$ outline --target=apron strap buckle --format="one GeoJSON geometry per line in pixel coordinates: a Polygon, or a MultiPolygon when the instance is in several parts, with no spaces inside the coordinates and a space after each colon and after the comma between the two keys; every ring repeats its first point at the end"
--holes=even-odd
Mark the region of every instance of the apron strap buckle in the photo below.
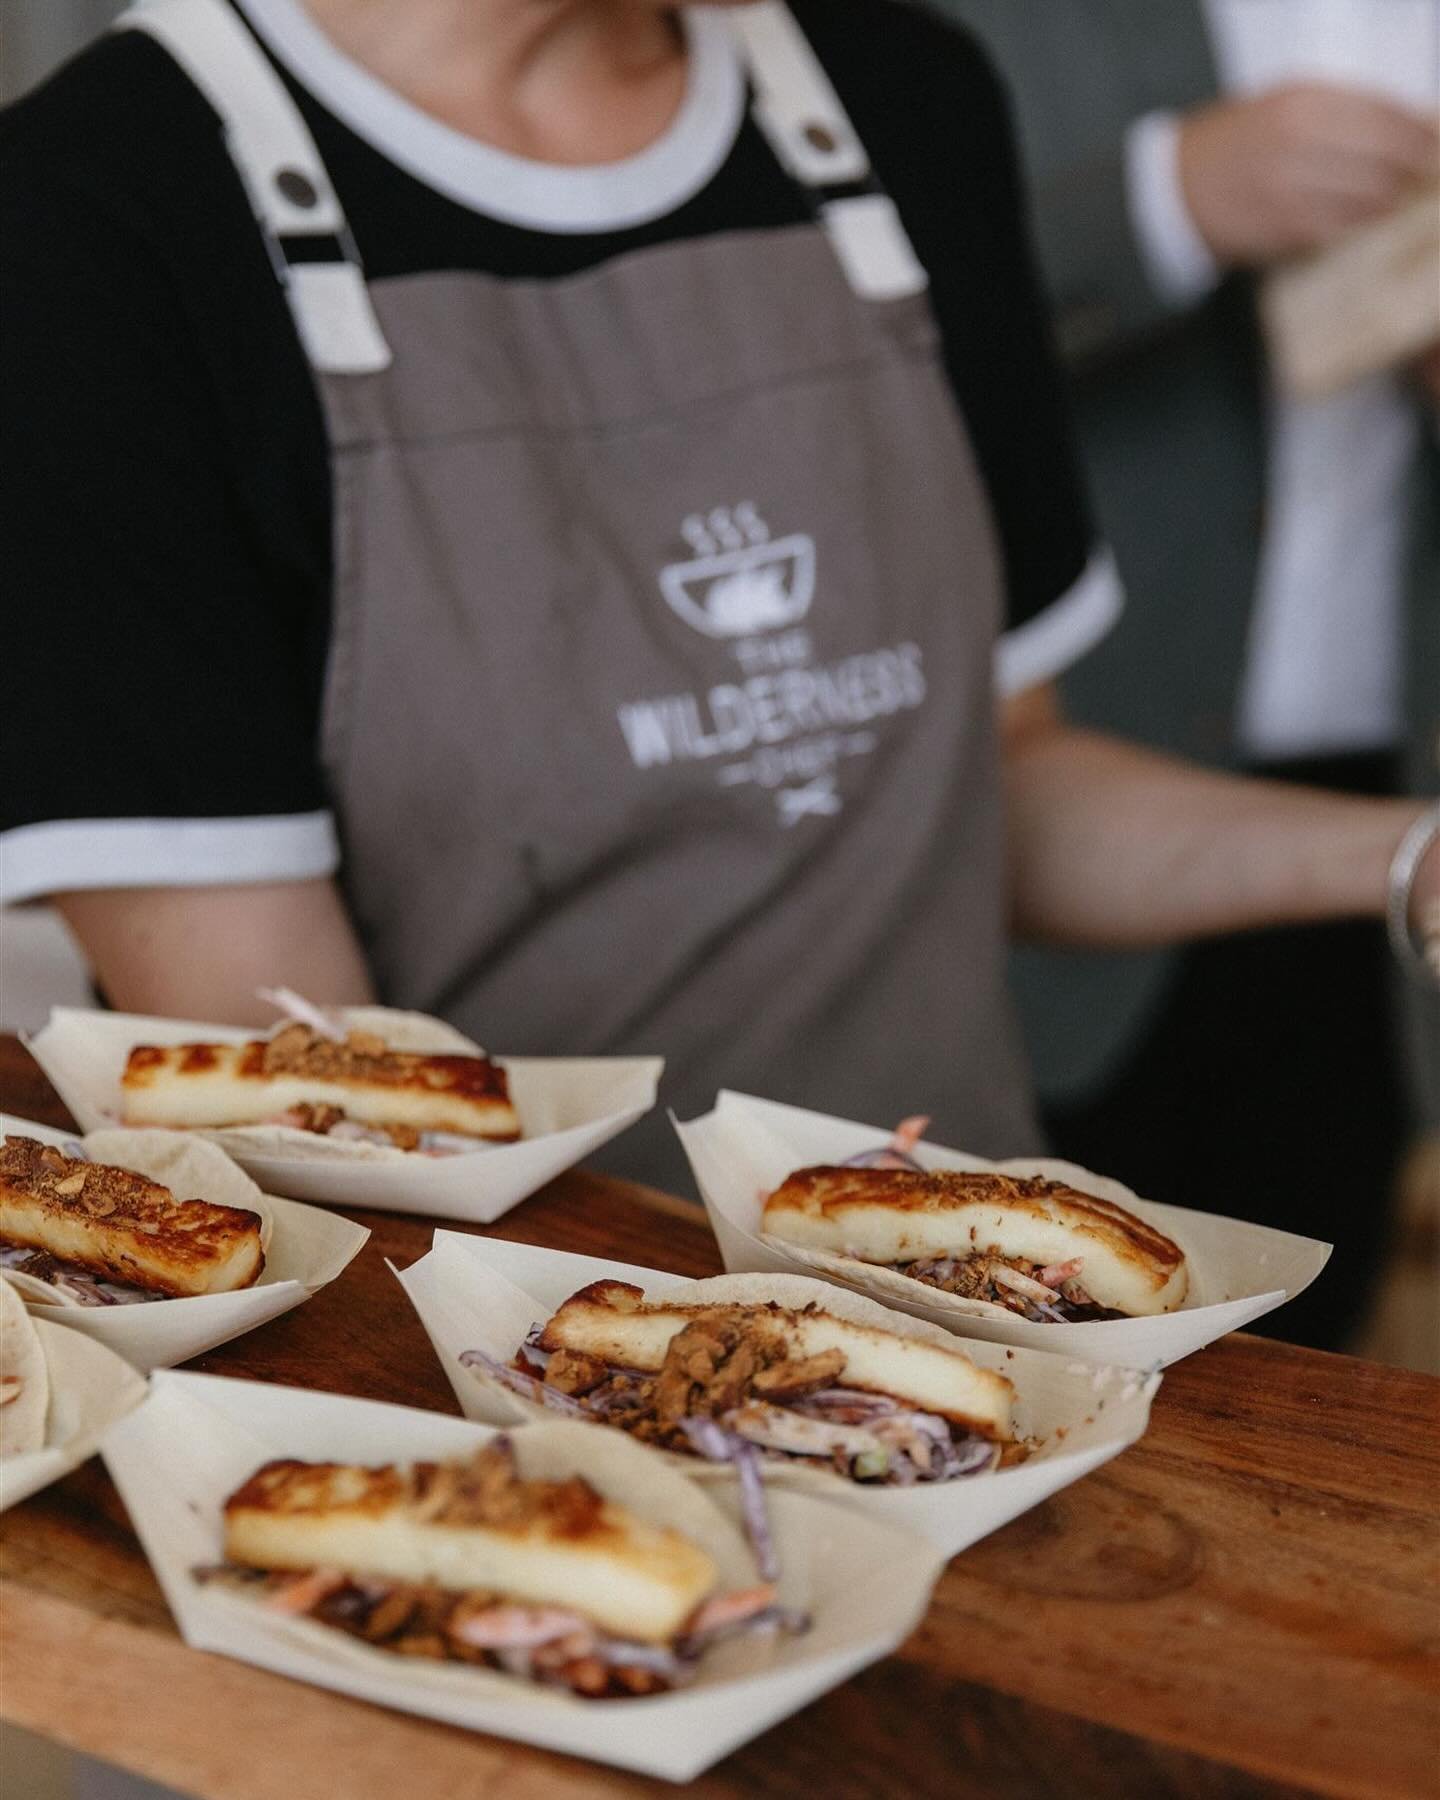
{"type": "Polygon", "coordinates": [[[116,28],[144,30],[170,53],[218,113],[229,150],[262,233],[273,268],[285,291],[301,343],[313,368],[333,373],[369,373],[387,368],[392,359],[369,294],[358,249],[303,116],[247,27],[225,0],[143,0],[119,17],[116,28]]]}

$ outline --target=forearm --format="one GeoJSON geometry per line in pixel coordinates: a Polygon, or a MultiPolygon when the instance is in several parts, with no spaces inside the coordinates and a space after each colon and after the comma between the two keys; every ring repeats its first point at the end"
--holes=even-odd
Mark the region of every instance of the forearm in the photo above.
{"type": "Polygon", "coordinates": [[[1269,925],[1383,915],[1387,869],[1401,837],[1420,809],[1414,802],[1350,798],[1277,783],[1216,774],[1098,734],[1058,724],[1013,746],[1006,762],[1012,928],[1020,938],[1095,948],[1138,948],[1269,925]]]}
{"type": "Polygon", "coordinates": [[[120,1010],[246,1026],[273,1023],[274,1010],[256,996],[258,987],[290,986],[319,1003],[363,1003],[373,997],[372,983],[352,927],[333,883],[320,881],[196,888],[98,890],[56,895],[56,905],[84,949],[106,1000],[120,1010]]]}

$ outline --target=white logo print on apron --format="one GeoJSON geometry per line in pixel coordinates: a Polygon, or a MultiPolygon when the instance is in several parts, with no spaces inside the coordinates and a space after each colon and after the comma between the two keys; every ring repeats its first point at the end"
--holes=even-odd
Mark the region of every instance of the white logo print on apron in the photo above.
{"type": "Polygon", "coordinates": [[[732,509],[716,508],[703,518],[690,514],[680,531],[696,554],[692,560],[666,565],[658,574],[661,591],[676,613],[710,637],[741,638],[799,623],[809,610],[814,591],[815,549],[813,538],[800,532],[773,542],[768,527],[750,500],[732,509]]]}
{"type": "MultiPolygon", "coordinates": [[[[364,298],[388,360],[353,371],[316,359],[332,448],[335,536],[332,641],[324,694],[322,754],[344,845],[342,888],[385,999],[438,1012],[511,1054],[664,1051],[677,1112],[701,1111],[725,1085],[878,1121],[924,1110],[942,1135],[987,1154],[1027,1152],[1038,1144],[1004,988],[1003,862],[991,662],[1000,614],[1000,570],[989,510],[945,371],[920,269],[832,89],[783,7],[738,8],[762,130],[810,198],[811,222],[660,242],[551,281],[444,271],[328,287],[364,298]]],[[[664,1185],[684,1179],[666,1122],[660,1118],[616,1152],[628,1172],[664,1185]]],[[[280,86],[251,42],[259,80],[280,86]]],[[[220,0],[164,0],[188,13],[220,0]]]]}
{"type": "Polygon", "coordinates": [[[736,677],[706,690],[626,701],[616,715],[637,769],[719,759],[714,778],[721,788],[750,783],[774,792],[777,822],[784,829],[810,817],[832,817],[843,809],[834,769],[841,759],[871,754],[879,740],[870,726],[876,719],[922,704],[926,694],[921,647],[909,642],[854,655],[835,665],[817,664],[813,637],[798,625],[810,611],[816,593],[817,555],[813,538],[801,532],[775,539],[752,501],[687,518],[680,529],[697,556],[660,569],[659,588],[677,615],[709,638],[723,640],[738,666],[736,677]]]}

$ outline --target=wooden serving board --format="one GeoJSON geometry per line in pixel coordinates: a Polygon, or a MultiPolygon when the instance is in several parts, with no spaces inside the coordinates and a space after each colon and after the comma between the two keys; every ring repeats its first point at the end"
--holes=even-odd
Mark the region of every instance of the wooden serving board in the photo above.
{"type": "MultiPolygon", "coordinates": [[[[1146,1439],[1122,1457],[957,1558],[941,1579],[929,1615],[901,1651],[769,1732],[691,1786],[700,1797],[1040,1796],[1063,1797],[1434,1796],[1440,1735],[1440,1380],[1235,1335],[1168,1371],[1146,1439]]],[[[18,1725],[206,1800],[394,1800],[395,1795],[549,1800],[673,1792],[659,1783],[372,1707],[189,1649],[180,1640],[102,1467],[95,1462],[0,1519],[0,1714],[18,1725]]],[[[429,1221],[379,1213],[360,1216],[375,1234],[352,1266],[316,1299],[193,1365],[217,1373],[303,1385],[454,1412],[453,1395],[384,1259],[407,1263],[429,1248],[429,1221]]],[[[719,1266],[698,1206],[579,1171],[558,1181],[492,1229],[494,1235],[705,1275],[719,1266]]],[[[54,1097],[14,1040],[0,1040],[0,1108],[65,1125],[54,1097]]]]}

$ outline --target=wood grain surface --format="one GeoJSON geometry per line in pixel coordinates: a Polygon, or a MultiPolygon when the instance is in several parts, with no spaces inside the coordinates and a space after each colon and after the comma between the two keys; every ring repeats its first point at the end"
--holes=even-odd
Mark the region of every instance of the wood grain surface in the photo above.
{"type": "MultiPolygon", "coordinates": [[[[698,1796],[905,1794],[959,1796],[1436,1796],[1440,1783],[1440,1380],[1236,1335],[1169,1370],[1143,1443],[957,1558],[942,1577],[926,1621],[897,1654],[773,1729],[692,1785],[698,1796]]],[[[577,1797],[665,1792],[663,1784],[392,1713],[188,1649],[180,1641],[101,1464],[94,1462],[0,1518],[0,1712],[15,1723],[208,1800],[376,1800],[401,1795],[577,1797]]],[[[350,1270],[309,1303],[190,1366],[455,1412],[450,1388],[385,1260],[406,1264],[428,1249],[431,1221],[356,1213],[374,1234],[350,1270]]],[[[719,1263],[698,1207],[579,1171],[557,1181],[490,1230],[496,1235],[703,1275],[719,1263]]],[[[62,1125],[66,1115],[14,1041],[0,1041],[0,1109],[62,1125]]]]}

